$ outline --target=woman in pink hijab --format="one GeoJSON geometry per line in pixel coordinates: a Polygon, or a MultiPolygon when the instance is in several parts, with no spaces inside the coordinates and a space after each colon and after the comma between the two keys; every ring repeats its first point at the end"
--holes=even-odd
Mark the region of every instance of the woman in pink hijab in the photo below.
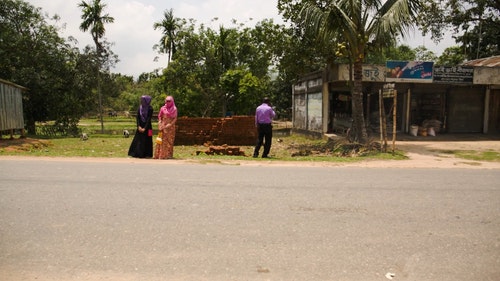
{"type": "Polygon", "coordinates": [[[154,157],[156,159],[169,159],[173,158],[173,152],[176,129],[175,125],[177,120],[177,109],[174,100],[172,96],[167,96],[165,100],[165,105],[161,107],[158,116],[158,129],[162,134],[161,139],[162,139],[161,143],[157,143],[156,145],[154,157]]]}

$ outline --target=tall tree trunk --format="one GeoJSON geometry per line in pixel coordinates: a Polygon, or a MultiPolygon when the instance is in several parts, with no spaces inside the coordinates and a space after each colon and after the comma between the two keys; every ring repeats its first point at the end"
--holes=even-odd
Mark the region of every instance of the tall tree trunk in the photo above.
{"type": "Polygon", "coordinates": [[[104,132],[103,112],[102,99],[101,81],[100,76],[100,68],[98,69],[97,78],[97,86],[98,98],[99,112],[101,128],[101,134],[105,133],[104,132]]]}
{"type": "Polygon", "coordinates": [[[105,133],[104,132],[103,110],[102,99],[102,93],[101,84],[102,84],[100,72],[102,65],[102,56],[103,52],[102,45],[96,40],[95,39],[96,45],[96,49],[98,58],[97,59],[98,64],[97,67],[97,86],[98,100],[99,112],[101,128],[101,134],[105,133]]]}
{"type": "Polygon", "coordinates": [[[222,117],[225,117],[227,112],[227,101],[224,97],[223,99],[222,106],[222,117]]]}
{"type": "Polygon", "coordinates": [[[28,134],[36,135],[36,124],[35,120],[31,117],[28,117],[26,121],[26,128],[28,132],[28,134]]]}
{"type": "Polygon", "coordinates": [[[353,73],[354,75],[352,91],[352,116],[354,124],[356,127],[355,133],[356,131],[357,136],[356,136],[360,143],[366,144],[368,140],[367,133],[364,120],[363,105],[362,79],[362,61],[356,60],[353,66],[353,73]]]}

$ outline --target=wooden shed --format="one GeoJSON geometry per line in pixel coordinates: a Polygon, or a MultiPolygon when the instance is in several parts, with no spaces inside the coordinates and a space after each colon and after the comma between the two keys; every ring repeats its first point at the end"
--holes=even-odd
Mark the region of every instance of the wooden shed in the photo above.
{"type": "Polygon", "coordinates": [[[24,118],[23,113],[22,92],[29,90],[26,88],[11,82],[1,79],[0,80],[0,134],[7,132],[11,135],[12,139],[15,130],[21,130],[21,133],[24,137],[24,118]]]}

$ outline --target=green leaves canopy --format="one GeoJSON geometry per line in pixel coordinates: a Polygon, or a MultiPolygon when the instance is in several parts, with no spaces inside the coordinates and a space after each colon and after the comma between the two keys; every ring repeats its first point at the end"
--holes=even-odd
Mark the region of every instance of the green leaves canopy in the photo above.
{"type": "Polygon", "coordinates": [[[73,47],[57,35],[58,30],[55,26],[49,25],[39,9],[34,7],[27,3],[19,0],[4,0],[0,6],[0,77],[26,87],[30,89],[24,95],[23,103],[26,123],[29,133],[35,133],[35,121],[55,120],[65,127],[75,127],[78,120],[88,107],[92,107],[88,96],[84,95],[87,90],[84,76],[79,75],[79,70],[90,62],[84,57],[79,54],[77,49],[73,47]]]}
{"type": "Polygon", "coordinates": [[[88,2],[83,1],[78,4],[79,7],[82,8],[82,22],[80,26],[80,29],[85,32],[90,29],[90,31],[98,53],[99,55],[104,49],[102,44],[99,40],[105,35],[105,29],[104,24],[114,22],[114,18],[107,14],[103,14],[104,8],[108,5],[101,3],[101,0],[92,0],[92,2],[88,2]]]}

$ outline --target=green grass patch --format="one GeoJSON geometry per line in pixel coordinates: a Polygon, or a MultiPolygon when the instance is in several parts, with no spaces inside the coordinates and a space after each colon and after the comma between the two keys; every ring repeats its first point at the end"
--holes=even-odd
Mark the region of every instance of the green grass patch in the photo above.
{"type": "MultiPolygon", "coordinates": [[[[107,117],[103,119],[104,129],[108,134],[121,134],[125,129],[131,131],[136,129],[136,118],[116,117],[107,117]]],[[[101,124],[99,119],[81,119],[79,123],[79,127],[83,132],[92,134],[95,133],[97,134],[101,132],[101,124]]],[[[157,122],[153,122],[153,128],[157,128],[157,122]]]]}
{"type": "Polygon", "coordinates": [[[486,151],[455,151],[454,155],[457,157],[469,160],[480,161],[500,162],[500,152],[492,150],[488,150],[486,151]]]}
{"type": "MultiPolygon", "coordinates": [[[[344,143],[313,139],[298,135],[273,138],[273,143],[270,154],[271,158],[252,158],[254,146],[239,146],[240,150],[244,152],[245,156],[209,155],[205,153],[209,148],[203,145],[177,145],[174,149],[174,159],[196,160],[201,163],[210,163],[229,160],[274,161],[309,162],[332,162],[347,163],[370,159],[397,160],[405,159],[404,153],[397,151],[394,155],[390,153],[382,153],[375,150],[365,151],[354,145],[344,143]]],[[[125,138],[120,134],[90,134],[89,139],[85,141],[75,137],[46,137],[42,138],[33,136],[24,139],[18,138],[12,140],[4,139],[0,140],[0,155],[38,156],[59,157],[93,157],[116,158],[126,158],[132,138],[125,138]]]]}
{"type": "MultiPolygon", "coordinates": [[[[396,160],[407,159],[402,152],[398,151],[394,153],[383,153],[378,150],[379,145],[375,142],[367,149],[357,144],[351,144],[341,138],[333,140],[316,139],[295,134],[288,136],[274,136],[269,160],[268,158],[252,158],[254,146],[239,146],[240,151],[244,152],[245,156],[213,155],[208,155],[204,153],[210,149],[203,145],[177,145],[174,149],[174,159],[196,160],[202,163],[211,163],[229,160],[274,161],[311,162],[354,162],[369,159],[396,160]]],[[[135,118],[117,117],[104,117],[104,124],[105,133],[101,135],[101,124],[98,118],[88,118],[80,120],[79,129],[90,136],[88,140],[82,141],[79,137],[63,136],[29,136],[25,139],[17,138],[13,140],[9,140],[4,137],[0,142],[0,155],[46,156],[53,157],[93,157],[116,158],[126,158],[133,136],[124,139],[122,132],[126,129],[133,133],[136,127],[135,118]]],[[[157,128],[157,123],[153,121],[153,128],[157,128]]]]}

